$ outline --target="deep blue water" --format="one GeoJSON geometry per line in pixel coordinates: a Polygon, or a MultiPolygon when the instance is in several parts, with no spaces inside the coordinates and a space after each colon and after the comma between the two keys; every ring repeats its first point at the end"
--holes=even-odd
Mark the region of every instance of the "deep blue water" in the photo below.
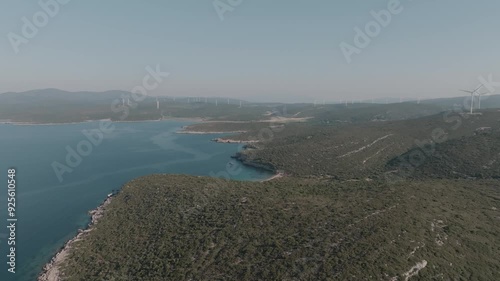
{"type": "Polygon", "coordinates": [[[141,176],[156,173],[166,173],[200,175],[231,175],[225,171],[239,170],[230,177],[239,180],[258,180],[271,176],[267,172],[251,169],[233,161],[230,156],[242,148],[237,144],[221,144],[209,141],[217,135],[185,135],[174,133],[187,123],[183,122],[166,121],[162,122],[147,122],[113,123],[113,130],[104,134],[102,142],[85,147],[81,147],[87,156],[83,156],[80,163],[73,168],[66,163],[67,147],[76,151],[78,145],[88,140],[82,130],[99,129],[99,122],[92,122],[76,124],[31,126],[0,124],[0,280],[35,280],[42,267],[62,245],[88,223],[88,211],[98,206],[112,190],[118,189],[129,180],[141,176]],[[16,274],[7,272],[7,241],[3,235],[7,235],[7,169],[12,167],[16,169],[17,183],[16,214],[16,274]],[[62,183],[58,178],[52,165],[55,161],[73,170],[62,175],[62,183]],[[242,166],[236,170],[234,165],[242,166]]]}

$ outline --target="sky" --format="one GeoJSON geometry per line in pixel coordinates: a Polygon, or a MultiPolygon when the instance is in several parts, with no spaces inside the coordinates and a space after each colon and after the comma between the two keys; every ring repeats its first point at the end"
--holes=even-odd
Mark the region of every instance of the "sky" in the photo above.
{"type": "Polygon", "coordinates": [[[500,44],[500,0],[343,0],[151,0],[147,1],[117,0],[43,0],[39,1],[0,0],[0,92],[53,88],[74,91],[130,90],[141,84],[147,74],[146,67],[158,68],[171,74],[148,94],[155,95],[182,96],[222,96],[258,101],[307,102],[319,101],[334,102],[346,99],[367,99],[381,97],[412,98],[427,98],[460,96],[458,89],[474,88],[478,83],[478,77],[491,74],[499,80],[500,44]],[[37,32],[22,32],[30,24],[36,28],[37,32]],[[50,16],[40,3],[49,3],[50,16]]]}

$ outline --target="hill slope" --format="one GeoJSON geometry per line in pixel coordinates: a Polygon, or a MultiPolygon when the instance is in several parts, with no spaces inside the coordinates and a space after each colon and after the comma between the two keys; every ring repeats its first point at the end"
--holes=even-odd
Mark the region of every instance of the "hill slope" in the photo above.
{"type": "Polygon", "coordinates": [[[217,106],[213,97],[207,103],[200,101],[196,102],[191,98],[183,98],[159,97],[159,108],[157,108],[156,97],[146,96],[134,96],[130,92],[120,91],[94,92],[69,92],[56,89],[46,89],[25,92],[0,94],[0,121],[5,120],[13,122],[46,123],[55,123],[78,122],[90,120],[110,119],[117,121],[156,120],[164,118],[205,118],[217,120],[243,120],[266,119],[264,114],[273,107],[265,105],[246,104],[240,108],[239,101],[229,100],[233,104],[225,104],[220,99],[217,106]]]}
{"type": "MultiPolygon", "coordinates": [[[[251,145],[259,149],[253,149],[244,151],[237,156],[247,164],[267,165],[270,169],[281,170],[291,175],[301,176],[331,177],[341,179],[363,179],[367,177],[380,177],[386,170],[386,163],[392,159],[412,149],[421,148],[425,150],[434,143],[436,138],[447,140],[451,140],[474,135],[477,129],[483,127],[500,128],[500,112],[495,110],[484,110],[481,115],[472,115],[449,112],[417,119],[385,122],[368,122],[338,126],[323,126],[307,124],[288,124],[281,130],[263,138],[261,142],[251,145]]],[[[263,135],[257,132],[249,132],[234,138],[241,139],[263,135]]]]}
{"type": "Polygon", "coordinates": [[[441,181],[413,182],[397,185],[388,185],[381,183],[349,183],[315,182],[293,179],[261,183],[225,181],[200,177],[156,175],[129,182],[107,208],[105,215],[83,240],[76,243],[64,267],[65,280],[388,280],[395,277],[403,280],[413,273],[419,272],[412,280],[430,280],[434,278],[449,280],[493,280],[500,269],[500,223],[500,190],[490,181],[473,182],[441,181]]]}
{"type": "Polygon", "coordinates": [[[413,149],[396,158],[388,162],[388,170],[401,169],[396,173],[403,173],[415,178],[500,178],[500,132],[498,127],[494,130],[491,128],[481,128],[472,136],[467,136],[447,141],[436,145],[433,153],[427,157],[417,149],[413,149]],[[404,164],[414,161],[417,164],[409,166],[404,164]]]}

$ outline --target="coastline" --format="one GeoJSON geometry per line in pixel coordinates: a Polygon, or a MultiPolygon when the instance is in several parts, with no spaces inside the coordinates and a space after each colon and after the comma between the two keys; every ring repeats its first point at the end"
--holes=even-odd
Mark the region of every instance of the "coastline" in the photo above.
{"type": "Polygon", "coordinates": [[[215,134],[219,134],[238,133],[244,133],[247,131],[202,131],[184,130],[183,129],[178,131],[175,133],[182,134],[191,134],[200,135],[215,134]]]}
{"type": "Polygon", "coordinates": [[[231,139],[219,138],[215,138],[211,141],[218,143],[255,143],[260,142],[257,140],[237,140],[231,139]]]}
{"type": "MultiPolygon", "coordinates": [[[[289,118],[277,118],[257,120],[240,121],[230,120],[211,120],[204,117],[164,117],[159,119],[131,120],[113,120],[108,118],[106,119],[92,119],[79,121],[69,122],[36,122],[14,121],[6,119],[0,120],[0,125],[2,124],[22,126],[30,125],[31,126],[56,125],[79,124],[84,123],[101,121],[120,122],[150,122],[173,121],[199,122],[202,123],[279,123],[302,122],[306,121],[313,117],[289,118]]],[[[230,133],[244,133],[245,131],[212,132],[194,131],[180,131],[177,133],[192,134],[207,134],[230,133]]]]}
{"type": "Polygon", "coordinates": [[[195,117],[191,118],[179,118],[174,117],[170,118],[155,119],[143,120],[121,120],[103,119],[87,120],[71,122],[58,122],[54,123],[54,122],[47,123],[25,122],[5,120],[0,121],[0,125],[1,124],[20,126],[38,126],[59,125],[80,124],[85,123],[103,121],[111,122],[115,123],[127,123],[150,122],[173,121],[198,122],[206,122],[206,120],[202,118],[195,117]]]}
{"type": "Polygon", "coordinates": [[[42,272],[38,276],[37,281],[61,281],[61,271],[60,267],[69,255],[70,252],[74,243],[84,238],[87,234],[93,230],[95,225],[104,214],[106,208],[111,202],[113,198],[117,194],[109,194],[107,198],[96,208],[90,211],[89,210],[90,219],[89,223],[85,229],[79,229],[77,235],[65,243],[62,247],[51,259],[48,263],[44,265],[42,272]]]}
{"type": "MultiPolygon", "coordinates": [[[[60,281],[62,276],[61,267],[68,257],[75,243],[83,239],[94,229],[95,225],[105,213],[106,207],[110,204],[112,200],[118,193],[114,194],[109,194],[105,200],[96,208],[88,212],[90,216],[90,223],[83,229],[79,229],[76,235],[65,243],[53,256],[48,263],[44,265],[42,270],[38,276],[37,281],[60,281]]],[[[259,182],[266,182],[285,177],[284,172],[279,171],[261,164],[243,160],[241,156],[241,151],[232,157],[244,165],[252,168],[265,170],[274,173],[269,178],[259,180],[259,182]]],[[[257,140],[238,140],[218,138],[210,140],[219,143],[257,143],[257,140]]],[[[239,133],[243,133],[246,131],[220,132],[210,132],[188,131],[179,131],[176,133],[193,134],[216,134],[239,133]]],[[[149,121],[111,121],[114,122],[151,122],[149,121]]],[[[161,120],[150,120],[153,121],[162,121],[167,119],[163,119],[161,120]]],[[[32,124],[35,125],[50,125],[48,124],[32,124]]],[[[203,120],[197,120],[200,122],[208,122],[203,120]]],[[[88,123],[93,121],[84,121],[88,123]]],[[[60,123],[54,124],[59,126],[60,123]]],[[[85,122],[77,122],[81,124],[85,122]]],[[[103,121],[101,120],[93,120],[96,121],[103,121]]],[[[68,124],[75,124],[73,123],[65,123],[68,124]]],[[[191,118],[190,121],[194,121],[191,118]]]]}
{"type": "Polygon", "coordinates": [[[285,173],[283,172],[277,172],[276,174],[272,176],[267,179],[262,180],[259,182],[266,182],[281,178],[285,177],[285,173]]]}

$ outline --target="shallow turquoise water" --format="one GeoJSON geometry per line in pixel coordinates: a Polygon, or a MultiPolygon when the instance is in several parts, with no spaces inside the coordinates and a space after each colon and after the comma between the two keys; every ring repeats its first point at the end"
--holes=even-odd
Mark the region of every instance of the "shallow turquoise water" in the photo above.
{"type": "Polygon", "coordinates": [[[166,121],[153,122],[113,123],[114,130],[105,134],[101,143],[91,145],[92,150],[79,150],[88,153],[75,168],[71,168],[65,160],[67,153],[66,147],[76,150],[79,143],[87,139],[81,131],[99,128],[99,122],[60,125],[22,126],[0,124],[0,191],[0,222],[0,280],[35,280],[42,267],[62,245],[88,223],[88,211],[98,206],[112,190],[118,189],[126,182],[137,177],[154,173],[178,173],[196,175],[227,175],[236,180],[259,180],[270,176],[269,173],[242,166],[229,157],[242,148],[239,144],[221,144],[209,141],[217,135],[185,135],[174,133],[188,123],[166,121]],[[16,273],[7,273],[7,240],[1,234],[6,234],[7,204],[7,170],[10,166],[17,169],[17,200],[16,273]],[[55,161],[68,166],[73,172],[63,174],[61,183],[51,165],[55,161]],[[226,171],[240,171],[237,173],[230,173],[226,171]]]}

